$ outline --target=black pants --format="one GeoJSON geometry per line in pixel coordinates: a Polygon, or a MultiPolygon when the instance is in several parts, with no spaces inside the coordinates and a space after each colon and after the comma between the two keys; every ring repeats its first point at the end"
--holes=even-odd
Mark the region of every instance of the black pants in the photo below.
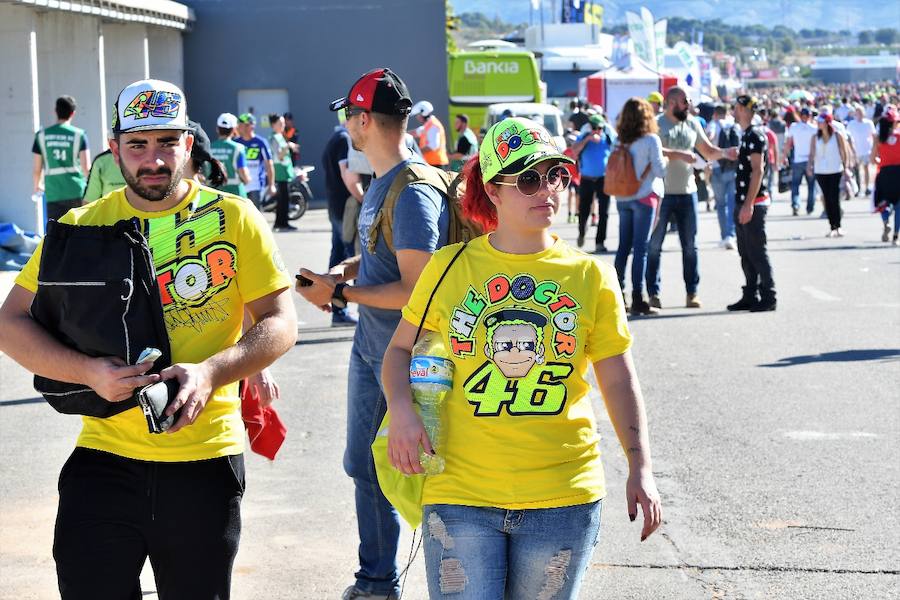
{"type": "Polygon", "coordinates": [[[281,227],[289,225],[288,217],[289,199],[289,182],[285,181],[280,181],[276,183],[276,213],[274,227],[281,227]]]}
{"type": "Polygon", "coordinates": [[[149,555],[160,600],[224,600],[229,599],[232,567],[240,536],[240,503],[244,488],[244,463],[242,455],[200,461],[175,463],[145,462],[84,448],[76,448],[62,469],[59,480],[59,503],[53,550],[62,600],[141,600],[139,576],[145,560],[149,555]]]}
{"type": "Polygon", "coordinates": [[[582,176],[579,188],[578,229],[579,238],[583,238],[591,211],[591,205],[595,194],[598,199],[598,223],[595,243],[599,246],[604,245],[607,232],[608,214],[610,202],[610,197],[603,192],[605,177],[594,178],[582,176]]]}
{"type": "Polygon", "coordinates": [[[762,300],[775,300],[775,289],[771,264],[767,252],[767,239],[765,227],[768,206],[756,205],[754,209],[752,218],[749,223],[742,225],[739,221],[740,207],[736,208],[734,218],[736,226],[737,247],[741,261],[741,265],[746,281],[744,289],[744,298],[755,298],[758,292],[762,300]]]}
{"type": "Polygon", "coordinates": [[[50,220],[58,220],[72,208],[80,207],[82,204],[82,199],[69,199],[46,203],[46,208],[45,223],[50,220]]]}
{"type": "Polygon", "coordinates": [[[261,208],[261,190],[253,190],[247,192],[247,197],[258,209],[261,208]]]}
{"type": "Polygon", "coordinates": [[[815,177],[823,193],[826,213],[832,230],[840,228],[841,224],[840,189],[841,173],[836,173],[832,174],[817,174],[815,177]]]}

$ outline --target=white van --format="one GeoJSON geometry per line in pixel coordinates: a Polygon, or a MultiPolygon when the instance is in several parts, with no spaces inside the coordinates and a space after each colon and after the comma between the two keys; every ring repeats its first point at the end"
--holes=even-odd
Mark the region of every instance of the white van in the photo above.
{"type": "Polygon", "coordinates": [[[485,117],[484,132],[495,123],[502,119],[505,112],[509,110],[510,116],[527,118],[543,125],[548,131],[557,147],[563,152],[566,148],[562,118],[562,113],[559,108],[552,105],[540,103],[496,103],[488,106],[485,117]]]}

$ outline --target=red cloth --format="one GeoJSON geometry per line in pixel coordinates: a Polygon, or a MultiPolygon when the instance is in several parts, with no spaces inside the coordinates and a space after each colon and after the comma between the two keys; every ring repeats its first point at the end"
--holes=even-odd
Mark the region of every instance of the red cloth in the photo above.
{"type": "Polygon", "coordinates": [[[575,156],[571,148],[567,148],[564,152],[565,155],[575,160],[576,160],[576,164],[564,164],[565,168],[570,172],[572,179],[572,185],[580,185],[581,177],[580,172],[577,166],[577,156],[575,156]]]}
{"type": "Polygon", "coordinates": [[[241,401],[242,417],[249,437],[251,450],[271,460],[275,457],[286,437],[286,428],[272,406],[261,407],[258,393],[247,384],[247,380],[242,380],[241,385],[241,401]]]}

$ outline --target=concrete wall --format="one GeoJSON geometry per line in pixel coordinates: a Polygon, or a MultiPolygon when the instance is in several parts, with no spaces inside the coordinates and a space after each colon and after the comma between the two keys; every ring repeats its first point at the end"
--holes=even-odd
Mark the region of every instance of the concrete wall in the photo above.
{"type": "Polygon", "coordinates": [[[150,77],[171,82],[184,89],[184,56],[182,38],[183,34],[176,30],[151,27],[147,29],[147,33],[149,45],[149,63],[150,77]]]}
{"type": "MultiPolygon", "coordinates": [[[[444,0],[370,0],[365,2],[306,0],[257,0],[251,8],[243,0],[181,0],[195,10],[196,22],[192,32],[185,34],[185,89],[192,118],[199,120],[207,131],[214,131],[215,117],[223,111],[238,112],[237,95],[241,88],[287,88],[300,139],[302,162],[319,166],[322,151],[338,120],[328,109],[329,101],[345,95],[356,78],[372,68],[387,66],[399,74],[408,85],[414,100],[428,99],[436,106],[436,114],[446,123],[448,99],[444,0]]],[[[317,196],[325,195],[321,171],[313,174],[312,185],[317,196]]]]}
{"type": "Polygon", "coordinates": [[[34,220],[34,207],[30,201],[32,160],[31,147],[34,137],[34,125],[37,115],[35,104],[33,66],[30,54],[31,35],[37,27],[34,10],[27,8],[0,3],[0,98],[0,129],[3,133],[4,143],[0,145],[0,177],[4,181],[0,191],[0,221],[11,221],[30,226],[34,220]]]}
{"type": "Polygon", "coordinates": [[[104,38],[105,54],[105,78],[107,97],[107,102],[112,106],[119,92],[130,83],[147,77],[149,69],[147,63],[148,59],[146,51],[147,41],[146,26],[135,24],[104,23],[102,30],[104,38]]]}
{"type": "Polygon", "coordinates": [[[86,130],[92,158],[104,148],[104,115],[102,115],[99,43],[100,22],[97,18],[56,11],[37,12],[37,30],[40,121],[42,128],[55,123],[55,100],[61,95],[72,95],[78,104],[73,125],[86,130]]]}

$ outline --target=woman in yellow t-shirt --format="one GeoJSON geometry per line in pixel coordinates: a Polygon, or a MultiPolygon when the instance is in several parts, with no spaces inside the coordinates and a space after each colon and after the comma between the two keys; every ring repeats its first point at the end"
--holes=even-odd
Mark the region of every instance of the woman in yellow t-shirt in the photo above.
{"type": "Polygon", "coordinates": [[[469,242],[453,263],[459,244],[436,251],[420,277],[385,356],[382,376],[391,417],[388,452],[392,464],[405,474],[420,473],[419,451],[433,451],[421,420],[413,408],[408,369],[418,326],[424,316],[424,330],[438,332],[455,366],[453,386],[444,404],[442,446],[435,450],[446,460],[443,472],[426,478],[423,496],[424,542],[429,593],[432,598],[485,599],[550,597],[575,598],[599,534],[601,501],[605,491],[595,418],[589,397],[588,369],[592,364],[613,424],[631,467],[626,489],[630,517],[634,521],[639,503],[644,516],[642,541],[661,524],[661,506],[652,473],[647,424],[640,388],[630,354],[631,339],[615,271],[553,236],[549,230],[571,176],[564,165],[572,160],[559,152],[544,128],[528,119],[508,118],[492,126],[478,154],[466,166],[465,213],[491,233],[469,242]],[[442,274],[442,282],[426,312],[426,306],[442,274]]]}

